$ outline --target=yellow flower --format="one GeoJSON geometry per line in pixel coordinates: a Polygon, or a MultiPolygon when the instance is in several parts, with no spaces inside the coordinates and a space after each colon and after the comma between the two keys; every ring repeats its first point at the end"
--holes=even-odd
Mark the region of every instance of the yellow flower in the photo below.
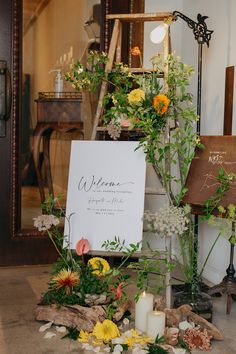
{"type": "Polygon", "coordinates": [[[53,286],[57,289],[65,288],[66,294],[70,294],[73,287],[73,286],[78,285],[79,285],[80,281],[79,278],[79,274],[76,272],[72,272],[69,268],[68,270],[64,268],[57,274],[57,275],[52,278],[53,286]]]}
{"type": "Polygon", "coordinates": [[[145,92],[141,89],[136,89],[132,90],[128,95],[127,93],[128,101],[131,104],[136,104],[140,102],[145,99],[145,92]]]}
{"type": "Polygon", "coordinates": [[[225,208],[224,207],[220,205],[218,208],[218,211],[222,214],[226,212],[225,208]]]}
{"type": "Polygon", "coordinates": [[[89,340],[89,338],[91,334],[89,332],[81,330],[79,336],[78,341],[83,343],[87,343],[89,340]]]}
{"type": "Polygon", "coordinates": [[[95,346],[102,346],[104,344],[102,339],[95,339],[92,341],[92,345],[95,346]]]}
{"type": "Polygon", "coordinates": [[[235,212],[236,208],[235,205],[231,204],[229,204],[227,208],[228,209],[228,213],[230,218],[234,218],[235,216],[235,212]]]}
{"type": "Polygon", "coordinates": [[[110,320],[107,319],[102,322],[97,322],[94,328],[92,334],[97,338],[95,339],[106,341],[104,342],[108,342],[112,339],[116,338],[120,336],[120,333],[118,328],[115,323],[110,320]]]}
{"type": "Polygon", "coordinates": [[[135,345],[133,344],[136,344],[136,339],[132,337],[127,337],[124,342],[124,344],[128,345],[129,348],[131,348],[135,345]]]}
{"type": "Polygon", "coordinates": [[[100,257],[93,257],[88,261],[88,265],[90,265],[93,270],[93,274],[100,276],[102,276],[106,274],[106,272],[110,270],[110,267],[108,262],[104,259],[100,257]]]}
{"type": "Polygon", "coordinates": [[[155,96],[154,95],[153,102],[153,106],[156,111],[161,115],[162,115],[166,112],[168,108],[170,103],[170,99],[165,95],[164,94],[160,94],[155,96]]]}

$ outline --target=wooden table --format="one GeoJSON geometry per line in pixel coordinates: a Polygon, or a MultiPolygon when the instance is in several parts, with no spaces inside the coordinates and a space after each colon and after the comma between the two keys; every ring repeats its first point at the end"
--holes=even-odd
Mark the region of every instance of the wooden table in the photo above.
{"type": "Polygon", "coordinates": [[[40,163],[40,152],[41,140],[46,174],[46,178],[49,194],[54,195],[52,178],[50,160],[50,140],[51,134],[55,131],[63,133],[68,133],[76,130],[81,136],[83,140],[84,136],[83,125],[81,108],[82,104],[82,97],[81,93],[52,93],[47,92],[43,93],[39,93],[39,98],[34,101],[37,103],[37,124],[33,134],[33,157],[35,169],[41,201],[43,203],[45,199],[44,181],[42,175],[40,163]]]}

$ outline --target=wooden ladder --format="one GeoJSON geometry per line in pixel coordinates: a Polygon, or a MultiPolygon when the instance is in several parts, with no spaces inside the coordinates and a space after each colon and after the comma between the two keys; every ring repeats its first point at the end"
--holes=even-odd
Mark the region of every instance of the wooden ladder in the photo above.
{"type": "MultiPolygon", "coordinates": [[[[109,20],[115,20],[109,48],[108,53],[108,61],[105,67],[105,75],[107,76],[111,71],[113,67],[114,61],[121,62],[121,55],[122,33],[122,22],[141,22],[160,21],[164,21],[168,19],[172,14],[168,12],[163,13],[139,14],[112,14],[105,16],[109,20]]],[[[103,100],[105,95],[107,91],[108,83],[104,80],[101,85],[99,97],[92,130],[91,140],[95,140],[97,135],[99,125],[100,125],[103,112],[103,100]]],[[[163,44],[163,54],[165,60],[169,53],[169,34],[167,34],[164,39],[163,44]]],[[[137,71],[141,70],[132,68],[132,72],[137,71]]]]}
{"type": "MultiPolygon", "coordinates": [[[[122,29],[123,22],[144,22],[157,21],[162,22],[168,19],[172,14],[168,12],[163,13],[139,14],[112,14],[105,16],[109,20],[114,20],[114,25],[109,48],[108,53],[108,61],[105,67],[105,73],[106,77],[111,72],[113,67],[114,61],[121,62],[122,29]]],[[[105,132],[107,128],[101,125],[101,120],[103,112],[103,101],[107,91],[108,85],[107,79],[101,83],[101,85],[98,103],[93,124],[93,128],[91,138],[91,140],[95,140],[99,131],[105,132]]],[[[170,273],[167,273],[165,281],[166,285],[166,303],[167,307],[171,307],[171,298],[170,273]]],[[[166,60],[170,51],[169,30],[163,41],[163,59],[166,60]]],[[[165,191],[162,189],[150,189],[145,191],[145,194],[154,195],[165,195],[165,191]]],[[[166,246],[171,255],[171,245],[170,240],[166,246]]],[[[134,72],[140,72],[140,68],[132,68],[131,71],[134,72]]],[[[163,76],[165,78],[165,72],[163,76]]]]}

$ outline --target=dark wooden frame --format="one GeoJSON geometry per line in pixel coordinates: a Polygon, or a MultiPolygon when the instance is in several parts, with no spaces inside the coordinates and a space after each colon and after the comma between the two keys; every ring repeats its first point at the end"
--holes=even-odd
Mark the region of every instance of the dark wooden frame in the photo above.
{"type": "Polygon", "coordinates": [[[56,258],[56,253],[49,240],[46,235],[39,234],[36,230],[21,230],[20,227],[21,210],[20,206],[21,188],[19,176],[20,167],[20,146],[19,142],[21,121],[21,76],[22,53],[21,49],[22,45],[22,0],[11,0],[10,4],[11,8],[12,17],[7,19],[11,24],[11,43],[7,43],[11,57],[9,61],[12,85],[12,106],[10,119],[7,123],[7,131],[9,132],[5,142],[6,157],[6,165],[5,174],[2,179],[6,187],[6,195],[2,197],[3,202],[4,214],[6,217],[0,237],[0,266],[13,266],[18,265],[52,263],[56,258]],[[8,187],[10,183],[10,195],[8,195],[8,187]],[[9,169],[9,162],[11,165],[9,169]]]}
{"type": "MultiPolygon", "coordinates": [[[[46,235],[43,235],[32,229],[31,230],[21,229],[20,225],[21,217],[21,198],[20,163],[20,150],[21,116],[21,112],[22,60],[22,0],[10,0],[12,17],[8,19],[11,23],[11,42],[9,51],[11,51],[11,60],[10,68],[12,80],[12,106],[11,117],[7,125],[8,132],[10,132],[5,144],[6,148],[6,162],[9,167],[9,159],[11,164],[10,168],[6,168],[6,175],[0,178],[1,183],[6,185],[6,192],[10,191],[10,195],[3,195],[1,208],[5,208],[2,215],[6,216],[0,236],[0,266],[13,266],[21,264],[36,264],[51,263],[56,260],[56,255],[55,251],[46,235]],[[9,179],[11,182],[9,187],[9,179]]],[[[144,0],[124,0],[129,2],[129,6],[132,5],[136,12],[142,12],[144,7],[144,0]]],[[[112,5],[115,13],[118,1],[113,0],[102,0],[106,10],[112,5]]],[[[105,18],[105,13],[103,10],[102,31],[104,30],[105,37],[103,39],[105,42],[108,35],[105,18]]],[[[138,37],[141,45],[143,32],[141,31],[138,37]]]]}

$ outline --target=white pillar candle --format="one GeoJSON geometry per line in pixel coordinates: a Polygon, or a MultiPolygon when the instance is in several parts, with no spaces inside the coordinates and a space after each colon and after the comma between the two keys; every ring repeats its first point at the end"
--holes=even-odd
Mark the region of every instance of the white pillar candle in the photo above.
{"type": "Polygon", "coordinates": [[[165,327],[165,313],[160,311],[152,311],[147,314],[147,329],[146,331],[148,336],[152,337],[154,340],[158,334],[160,337],[164,335],[165,327]]]}
{"type": "Polygon", "coordinates": [[[147,314],[151,311],[153,310],[153,303],[154,297],[153,295],[149,293],[143,292],[140,296],[138,300],[135,304],[135,328],[143,332],[146,332],[147,318],[147,314]]]}

